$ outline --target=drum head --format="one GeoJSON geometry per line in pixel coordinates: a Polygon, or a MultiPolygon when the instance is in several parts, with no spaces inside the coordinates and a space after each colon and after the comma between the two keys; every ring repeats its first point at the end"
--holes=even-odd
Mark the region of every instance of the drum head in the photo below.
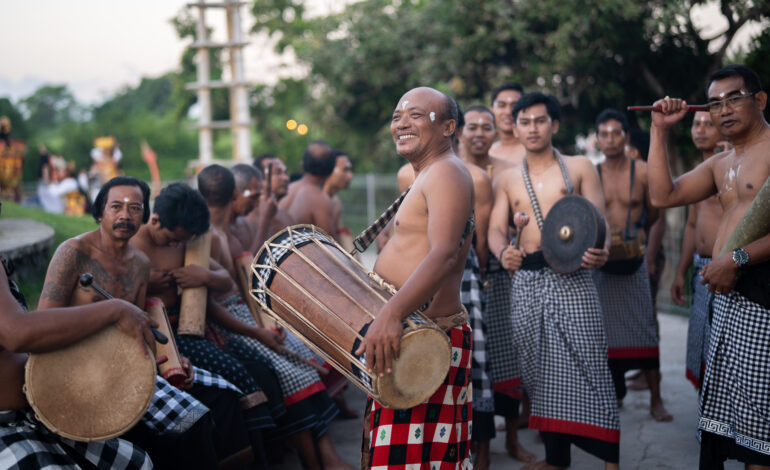
{"type": "Polygon", "coordinates": [[[25,391],[28,401],[36,413],[36,417],[52,431],[66,438],[85,442],[105,440],[122,434],[135,425],[147,410],[155,390],[156,370],[151,353],[147,359],[137,340],[114,327],[109,327],[70,346],[53,352],[30,355],[26,365],[25,380],[25,391]]]}
{"type": "Polygon", "coordinates": [[[396,409],[405,409],[413,407],[423,402],[433,394],[443,382],[449,371],[451,360],[451,347],[447,335],[437,328],[420,328],[405,334],[401,341],[399,359],[393,363],[393,372],[381,378],[376,379],[376,388],[379,392],[378,402],[389,408],[396,409]]]}
{"type": "Polygon", "coordinates": [[[570,273],[578,270],[582,263],[582,256],[589,247],[599,248],[604,245],[606,233],[605,221],[599,210],[589,201],[582,196],[572,195],[560,199],[550,210],[543,224],[541,246],[546,261],[551,269],[560,273],[570,273]]]}

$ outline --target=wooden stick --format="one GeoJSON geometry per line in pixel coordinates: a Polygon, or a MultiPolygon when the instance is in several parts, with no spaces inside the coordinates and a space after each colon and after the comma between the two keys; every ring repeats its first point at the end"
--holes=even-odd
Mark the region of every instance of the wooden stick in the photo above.
{"type": "MultiPolygon", "coordinates": [[[[629,111],[650,111],[661,112],[661,106],[628,106],[627,109],[629,111]]],[[[709,109],[708,105],[687,105],[686,107],[688,112],[708,111],[709,109]]]]}
{"type": "Polygon", "coordinates": [[[329,374],[329,370],[320,365],[315,362],[305,358],[289,350],[284,347],[282,354],[291,357],[312,367],[318,371],[323,377],[329,374]]]}

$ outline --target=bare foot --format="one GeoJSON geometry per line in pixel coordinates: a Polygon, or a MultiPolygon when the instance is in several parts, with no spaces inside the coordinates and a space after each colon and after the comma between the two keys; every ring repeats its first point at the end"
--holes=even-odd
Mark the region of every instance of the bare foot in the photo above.
{"type": "Polygon", "coordinates": [[[651,402],[650,413],[655,420],[659,422],[669,422],[673,420],[673,416],[667,412],[662,402],[663,401],[651,402]]]}
{"type": "Polygon", "coordinates": [[[512,439],[508,437],[512,435],[509,433],[506,438],[506,449],[510,456],[519,461],[524,462],[533,462],[537,456],[534,454],[529,452],[521,446],[516,436],[512,439]]]}
{"type": "Polygon", "coordinates": [[[537,462],[530,463],[520,468],[520,470],[566,470],[566,467],[558,467],[547,464],[545,460],[537,462]]]}
{"type": "Polygon", "coordinates": [[[631,390],[637,391],[649,389],[649,384],[644,374],[643,374],[633,379],[628,383],[627,388],[631,390]]]}
{"type": "Polygon", "coordinates": [[[478,443],[472,451],[473,459],[473,466],[474,470],[489,470],[490,466],[490,441],[484,441],[478,443]]]}

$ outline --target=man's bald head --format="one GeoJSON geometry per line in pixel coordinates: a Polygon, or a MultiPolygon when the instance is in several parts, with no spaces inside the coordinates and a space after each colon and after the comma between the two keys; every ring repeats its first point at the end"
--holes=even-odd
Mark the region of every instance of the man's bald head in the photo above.
{"type": "Polygon", "coordinates": [[[443,122],[451,119],[458,123],[458,106],[455,100],[444,93],[431,87],[417,87],[405,93],[399,101],[399,106],[404,107],[404,102],[408,100],[410,96],[420,99],[426,99],[434,105],[437,112],[431,121],[443,122]]]}
{"type": "Polygon", "coordinates": [[[332,153],[332,149],[325,141],[313,141],[305,150],[302,161],[304,172],[314,175],[324,177],[328,177],[334,169],[336,158],[332,153]]]}

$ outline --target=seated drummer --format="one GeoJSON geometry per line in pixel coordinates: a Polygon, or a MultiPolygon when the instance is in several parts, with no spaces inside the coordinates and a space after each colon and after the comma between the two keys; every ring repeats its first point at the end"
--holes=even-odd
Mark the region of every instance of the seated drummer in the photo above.
{"type": "Polygon", "coordinates": [[[604,249],[590,248],[582,255],[582,269],[570,274],[558,274],[547,266],[542,255],[540,226],[554,204],[571,193],[585,197],[604,213],[605,203],[597,171],[586,157],[562,157],[552,146],[552,137],[559,129],[560,107],[555,98],[536,92],[523,95],[513,107],[514,131],[526,149],[526,155],[522,165],[507,169],[497,177],[489,231],[489,245],[505,269],[513,271],[511,300],[514,338],[522,368],[523,384],[531,400],[529,427],[540,430],[546,449],[546,461],[527,465],[525,469],[563,469],[570,466],[570,444],[575,444],[605,461],[605,468],[618,468],[620,431],[617,405],[607,361],[607,345],[598,295],[588,269],[601,267],[608,258],[608,239],[604,249]],[[525,226],[520,236],[520,250],[510,244],[507,237],[509,217],[516,212],[527,212],[534,223],[525,226]],[[537,203],[543,217],[534,209],[537,203]]]}
{"type": "Polygon", "coordinates": [[[27,353],[43,353],[65,347],[112,325],[154,350],[155,342],[149,328],[157,325],[143,312],[131,303],[117,299],[94,304],[27,313],[24,299],[15,283],[10,278],[9,267],[3,259],[3,268],[0,272],[0,372],[0,468],[31,469],[61,467],[73,468],[93,466],[100,469],[152,469],[150,457],[140,448],[123,439],[114,439],[84,443],[64,439],[46,429],[34,416],[22,391],[27,353]]]}
{"type": "Polygon", "coordinates": [[[467,314],[460,300],[460,285],[466,258],[472,242],[473,181],[465,166],[452,149],[458,115],[457,106],[447,95],[430,88],[416,88],[406,93],[399,101],[393,113],[391,131],[397,152],[412,164],[417,177],[394,217],[392,236],[379,255],[373,270],[400,290],[386,304],[371,324],[356,354],[366,353],[366,363],[371,371],[381,375],[391,373],[392,361],[398,357],[403,319],[430,301],[424,313],[444,325],[456,355],[444,382],[426,402],[406,410],[394,410],[370,401],[364,425],[363,458],[372,469],[393,465],[402,468],[470,468],[471,372],[471,332],[467,314]]]}
{"type": "MultiPolygon", "coordinates": [[[[143,253],[129,244],[129,240],[149,217],[149,187],[143,182],[133,177],[115,177],[102,186],[95,201],[93,214],[100,228],[63,242],[56,251],[50,263],[39,302],[39,309],[91,304],[105,299],[92,288],[79,286],[78,279],[81,273],[92,273],[95,283],[117,298],[123,299],[141,307],[145,305],[149,275],[149,261],[143,253]]],[[[249,444],[240,411],[232,402],[237,402],[240,391],[227,381],[202,369],[194,370],[188,360],[182,356],[182,363],[188,374],[188,380],[184,386],[192,393],[205,398],[211,409],[184,391],[178,390],[158,376],[156,390],[149,410],[144,417],[125,437],[140,445],[149,452],[157,466],[170,465],[183,465],[187,468],[205,468],[218,465],[218,461],[249,448],[249,444]],[[219,425],[215,429],[212,417],[219,425]],[[220,433],[227,428],[226,437],[220,433]]]]}

